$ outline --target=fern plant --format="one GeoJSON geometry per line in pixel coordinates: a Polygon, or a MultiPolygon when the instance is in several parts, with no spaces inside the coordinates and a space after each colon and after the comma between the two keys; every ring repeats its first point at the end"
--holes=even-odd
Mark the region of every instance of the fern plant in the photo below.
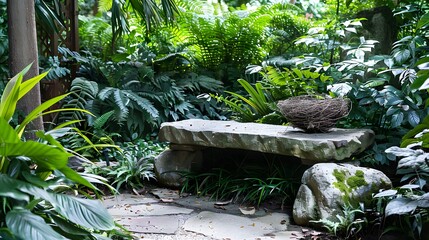
{"type": "Polygon", "coordinates": [[[309,95],[327,92],[327,86],[332,83],[332,78],[323,74],[318,73],[312,71],[308,69],[301,70],[297,68],[293,68],[289,69],[288,68],[278,69],[274,67],[268,66],[264,70],[260,72],[263,77],[262,84],[271,94],[271,95],[275,101],[277,100],[284,99],[295,96],[304,95],[309,95]]]}
{"type": "Polygon", "coordinates": [[[272,113],[273,111],[269,106],[269,101],[267,96],[267,92],[262,87],[261,83],[256,83],[254,88],[250,83],[243,79],[239,79],[238,82],[244,89],[249,96],[247,99],[247,97],[237,93],[229,91],[226,91],[226,93],[230,94],[230,97],[225,97],[218,95],[211,95],[220,102],[224,103],[230,108],[233,113],[233,116],[237,118],[239,121],[248,122],[252,122],[256,121],[261,118],[272,113]]]}
{"type": "Polygon", "coordinates": [[[189,32],[189,47],[195,53],[197,62],[201,66],[214,73],[214,77],[221,80],[226,84],[231,85],[232,81],[243,76],[245,68],[249,63],[255,64],[261,61],[265,54],[263,47],[266,41],[266,33],[265,28],[268,24],[271,16],[267,14],[259,14],[259,12],[233,12],[218,16],[207,14],[200,14],[188,13],[183,17],[182,28],[189,32]]]}
{"type": "MultiPolygon", "coordinates": [[[[85,109],[89,106],[87,105],[96,98],[99,91],[98,84],[95,82],[87,80],[83,78],[77,78],[72,81],[70,90],[71,94],[68,96],[67,100],[63,105],[63,107],[72,108],[76,108],[85,109]]],[[[80,112],[62,112],[59,118],[60,122],[68,121],[73,120],[82,120],[86,119],[85,115],[80,112]]],[[[79,125],[81,124],[77,123],[79,125]]]]}
{"type": "Polygon", "coordinates": [[[246,95],[229,91],[224,91],[231,96],[226,97],[215,95],[211,95],[220,102],[224,103],[238,120],[246,122],[260,122],[265,123],[280,124],[286,121],[277,110],[276,103],[279,100],[288,98],[294,96],[313,94],[326,91],[326,86],[331,83],[331,78],[327,76],[308,70],[300,70],[295,68],[289,69],[285,68],[281,70],[270,66],[264,68],[257,66],[253,66],[247,70],[251,73],[255,73],[259,72],[262,76],[262,80],[255,83],[254,87],[247,81],[241,78],[237,81],[244,89],[246,95]]]}
{"type": "Polygon", "coordinates": [[[331,233],[336,236],[345,237],[346,239],[350,239],[353,237],[357,237],[358,233],[362,230],[365,225],[367,224],[366,219],[359,219],[356,215],[365,213],[361,209],[355,208],[349,204],[342,205],[343,210],[342,213],[336,215],[336,220],[332,221],[328,219],[323,219],[316,221],[311,220],[312,223],[319,224],[327,229],[331,233]]]}
{"type": "Polygon", "coordinates": [[[135,52],[126,52],[115,57],[119,62],[114,62],[103,64],[98,58],[88,58],[88,62],[82,63],[85,75],[89,79],[79,78],[72,82],[70,101],[64,106],[83,106],[95,115],[93,116],[85,116],[77,114],[62,115],[62,120],[81,119],[88,118],[87,127],[100,130],[104,129],[110,132],[117,132],[128,140],[134,139],[134,135],[143,136],[156,130],[162,122],[182,119],[207,117],[219,119],[223,117],[217,112],[213,101],[197,97],[202,93],[218,92],[222,87],[222,82],[206,76],[191,72],[189,67],[178,68],[172,68],[173,71],[158,73],[157,70],[165,70],[164,66],[171,65],[171,61],[175,62],[184,60],[184,56],[180,54],[172,54],[165,57],[154,59],[155,55],[142,44],[134,48],[135,52]],[[123,61],[128,59],[134,59],[131,61],[123,61]]]}

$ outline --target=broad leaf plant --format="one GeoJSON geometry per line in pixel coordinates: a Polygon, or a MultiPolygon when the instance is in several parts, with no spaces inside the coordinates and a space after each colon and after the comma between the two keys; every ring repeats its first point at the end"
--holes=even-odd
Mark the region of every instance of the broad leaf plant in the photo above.
{"type": "Polygon", "coordinates": [[[47,73],[41,74],[23,82],[23,76],[29,70],[28,66],[8,82],[2,95],[0,101],[0,200],[2,204],[0,211],[0,239],[101,239],[106,238],[107,233],[101,234],[106,231],[112,231],[115,227],[115,223],[100,201],[81,198],[58,192],[56,186],[67,180],[85,186],[94,190],[97,189],[88,180],[67,166],[68,159],[71,155],[63,146],[50,135],[41,131],[37,132],[38,140],[25,140],[23,137],[27,124],[36,118],[51,112],[69,110],[86,111],[77,109],[67,109],[44,111],[67,95],[59,96],[45,102],[28,114],[20,124],[14,128],[11,124],[11,120],[15,113],[17,102],[35,86],[47,73]]]}

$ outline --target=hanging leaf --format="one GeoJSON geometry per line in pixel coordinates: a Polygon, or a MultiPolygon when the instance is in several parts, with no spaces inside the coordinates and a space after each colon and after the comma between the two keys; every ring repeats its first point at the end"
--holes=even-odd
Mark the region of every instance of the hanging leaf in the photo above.
{"type": "Polygon", "coordinates": [[[28,195],[18,189],[22,186],[19,181],[15,181],[11,178],[7,177],[3,174],[0,174],[0,187],[0,196],[5,197],[9,197],[18,200],[22,200],[28,202],[29,200],[29,195],[28,195]]]}
{"type": "Polygon", "coordinates": [[[389,189],[390,190],[386,190],[379,193],[374,196],[374,198],[381,197],[388,197],[395,196],[397,194],[397,190],[389,189]]]}
{"type": "Polygon", "coordinates": [[[429,13],[427,13],[423,15],[420,19],[417,24],[417,29],[420,29],[429,24],[429,13]]]}
{"type": "Polygon", "coordinates": [[[418,206],[417,201],[414,201],[408,198],[404,198],[400,197],[390,201],[387,205],[385,211],[386,216],[388,216],[396,214],[400,215],[409,214],[409,213],[414,211],[417,207],[418,206]]]}
{"type": "Polygon", "coordinates": [[[394,146],[395,147],[391,147],[385,150],[386,153],[396,155],[394,156],[404,157],[413,156],[415,154],[415,150],[414,149],[406,148],[402,148],[394,146]]]}
{"type": "Polygon", "coordinates": [[[399,127],[402,123],[404,118],[404,114],[403,112],[399,112],[397,113],[392,115],[391,122],[391,127],[394,128],[399,127]]]}
{"type": "Polygon", "coordinates": [[[0,146],[0,156],[25,156],[30,158],[42,168],[52,170],[63,168],[67,163],[68,157],[72,155],[56,147],[37,142],[27,141],[28,142],[9,143],[5,143],[0,146]]]}
{"type": "Polygon", "coordinates": [[[50,193],[47,200],[52,204],[56,211],[65,217],[69,220],[77,224],[85,227],[91,229],[108,230],[112,230],[115,226],[113,219],[106,209],[99,200],[83,199],[68,195],[62,194],[54,194],[50,193]]]}
{"type": "Polygon", "coordinates": [[[416,111],[410,111],[408,114],[408,121],[411,125],[411,126],[415,127],[416,126],[420,123],[420,118],[416,111]]]}
{"type": "Polygon", "coordinates": [[[21,239],[44,240],[56,240],[67,239],[56,232],[45,222],[43,218],[39,216],[34,214],[26,209],[14,209],[6,214],[6,224],[10,230],[13,234],[21,239]]]}
{"type": "Polygon", "coordinates": [[[0,196],[16,196],[24,199],[23,192],[32,195],[36,198],[42,199],[49,202],[59,214],[78,225],[91,229],[106,230],[112,230],[115,226],[113,219],[99,200],[83,199],[68,195],[52,193],[33,185],[19,180],[13,179],[3,174],[0,174],[0,186],[10,186],[0,188],[0,196]],[[10,194],[11,191],[14,195],[10,194]]]}

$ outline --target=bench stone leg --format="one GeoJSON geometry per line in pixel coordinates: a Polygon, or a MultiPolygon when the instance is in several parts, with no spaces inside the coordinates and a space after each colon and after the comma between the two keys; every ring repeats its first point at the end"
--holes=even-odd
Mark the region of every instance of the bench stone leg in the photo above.
{"type": "Polygon", "coordinates": [[[184,180],[180,174],[192,171],[197,171],[201,170],[202,166],[203,156],[201,149],[193,146],[186,145],[182,146],[178,145],[174,145],[160,154],[159,156],[155,158],[154,167],[155,174],[159,183],[164,186],[176,188],[182,186],[184,180]]]}

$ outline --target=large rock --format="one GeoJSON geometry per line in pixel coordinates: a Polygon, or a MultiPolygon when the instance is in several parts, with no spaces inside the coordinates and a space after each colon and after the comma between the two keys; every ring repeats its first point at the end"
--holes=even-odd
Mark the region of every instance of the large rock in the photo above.
{"type": "Polygon", "coordinates": [[[386,189],[391,188],[391,181],[385,174],[380,171],[374,169],[359,167],[349,164],[321,163],[313,166],[306,171],[302,178],[302,184],[299,189],[293,208],[293,217],[295,222],[299,225],[308,225],[310,220],[314,220],[327,219],[333,221],[338,221],[336,214],[342,214],[342,208],[346,203],[356,207],[361,202],[368,204],[371,199],[373,193],[377,193],[381,189],[386,189]]]}
{"type": "Polygon", "coordinates": [[[286,126],[252,123],[240,123],[233,121],[217,121],[194,119],[181,121],[162,123],[159,135],[159,140],[181,145],[193,145],[220,148],[229,148],[249,150],[297,157],[301,159],[307,164],[312,164],[337,160],[337,161],[346,159],[353,155],[361,152],[373,143],[374,139],[374,131],[366,129],[335,129],[326,133],[305,133],[298,129],[286,126]]]}
{"type": "Polygon", "coordinates": [[[163,152],[158,156],[156,158],[154,162],[154,171],[156,175],[158,182],[162,185],[176,188],[181,186],[184,179],[183,174],[194,171],[198,171],[201,170],[202,158],[202,152],[197,148],[190,146],[184,146],[178,149],[175,147],[172,149],[168,149],[163,152]]]}

